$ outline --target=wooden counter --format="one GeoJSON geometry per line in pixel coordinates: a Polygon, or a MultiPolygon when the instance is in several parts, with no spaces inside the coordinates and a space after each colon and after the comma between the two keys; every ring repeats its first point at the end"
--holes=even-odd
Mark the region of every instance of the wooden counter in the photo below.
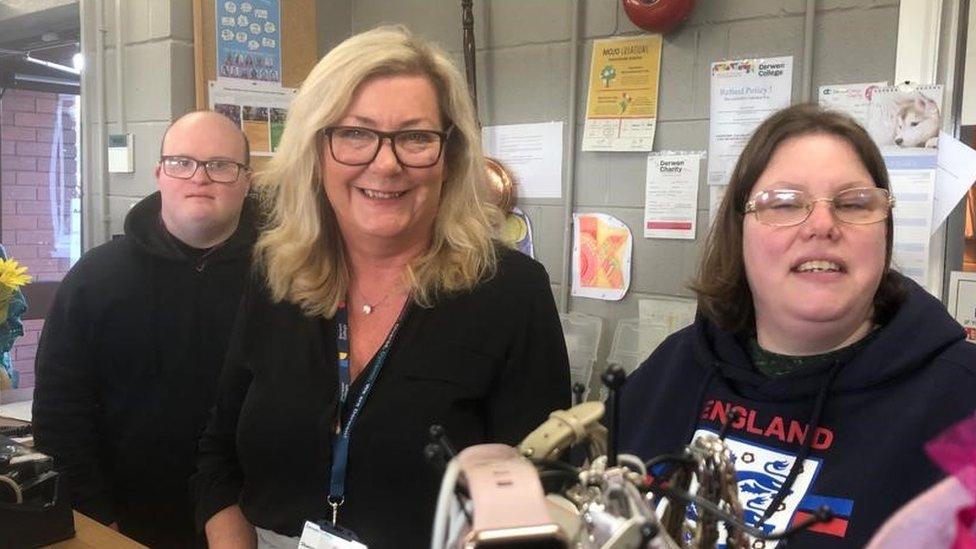
{"type": "Polygon", "coordinates": [[[73,511],[76,534],[74,538],[47,546],[48,548],[61,549],[114,549],[143,548],[146,547],[88,517],[73,511]]]}

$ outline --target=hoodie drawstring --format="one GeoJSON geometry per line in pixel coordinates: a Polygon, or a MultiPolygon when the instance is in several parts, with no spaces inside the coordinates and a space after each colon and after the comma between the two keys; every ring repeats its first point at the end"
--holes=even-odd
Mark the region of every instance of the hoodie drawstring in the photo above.
{"type": "Polygon", "coordinates": [[[810,452],[822,414],[828,392],[843,365],[841,361],[835,361],[817,396],[810,419],[807,424],[807,434],[805,438],[804,445],[793,463],[786,479],[765,511],[762,517],[762,524],[776,511],[790,493],[795,480],[803,469],[803,465],[810,452]]]}
{"type": "Polygon", "coordinates": [[[712,381],[717,374],[718,368],[717,364],[713,363],[706,376],[698,392],[695,402],[695,407],[691,416],[693,420],[690,425],[689,430],[685,435],[682,440],[691,441],[698,426],[698,418],[703,406],[703,402],[708,389],[712,381]]]}

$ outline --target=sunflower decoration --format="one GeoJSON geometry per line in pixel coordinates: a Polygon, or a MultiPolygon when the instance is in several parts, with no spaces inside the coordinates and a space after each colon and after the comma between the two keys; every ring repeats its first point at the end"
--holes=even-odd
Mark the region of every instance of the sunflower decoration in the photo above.
{"type": "Polygon", "coordinates": [[[0,259],[0,318],[6,319],[8,310],[15,293],[19,291],[21,287],[30,282],[32,278],[27,272],[27,267],[20,265],[15,259],[0,259]]]}
{"type": "Polygon", "coordinates": [[[10,351],[16,338],[24,334],[21,318],[27,308],[26,300],[22,293],[19,289],[31,281],[32,277],[27,272],[27,267],[20,265],[15,259],[7,259],[2,246],[0,246],[0,388],[16,388],[18,384],[18,373],[14,370],[10,357],[10,351]]]}

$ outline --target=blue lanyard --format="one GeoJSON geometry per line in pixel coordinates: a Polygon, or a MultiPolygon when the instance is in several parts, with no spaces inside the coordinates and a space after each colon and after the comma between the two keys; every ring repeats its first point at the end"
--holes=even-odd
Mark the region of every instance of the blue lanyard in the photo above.
{"type": "Polygon", "coordinates": [[[341,304],[337,311],[335,318],[337,334],[337,363],[340,382],[337,429],[332,442],[332,460],[329,501],[333,511],[333,524],[335,523],[338,507],[344,503],[346,472],[348,461],[350,439],[353,427],[373,387],[391,348],[395,337],[409,306],[409,300],[401,310],[386,339],[368,366],[368,373],[364,384],[352,406],[347,418],[343,423],[341,415],[347,400],[352,381],[349,360],[350,347],[349,340],[348,314],[345,304],[341,304]]]}

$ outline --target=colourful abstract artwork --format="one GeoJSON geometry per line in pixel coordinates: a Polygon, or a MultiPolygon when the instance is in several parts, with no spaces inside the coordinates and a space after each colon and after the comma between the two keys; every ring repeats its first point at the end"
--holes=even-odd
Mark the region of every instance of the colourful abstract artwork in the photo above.
{"type": "Polygon", "coordinates": [[[620,220],[605,214],[575,214],[574,219],[573,277],[573,295],[608,300],[619,300],[625,295],[629,287],[633,241],[629,228],[620,220]]]}

